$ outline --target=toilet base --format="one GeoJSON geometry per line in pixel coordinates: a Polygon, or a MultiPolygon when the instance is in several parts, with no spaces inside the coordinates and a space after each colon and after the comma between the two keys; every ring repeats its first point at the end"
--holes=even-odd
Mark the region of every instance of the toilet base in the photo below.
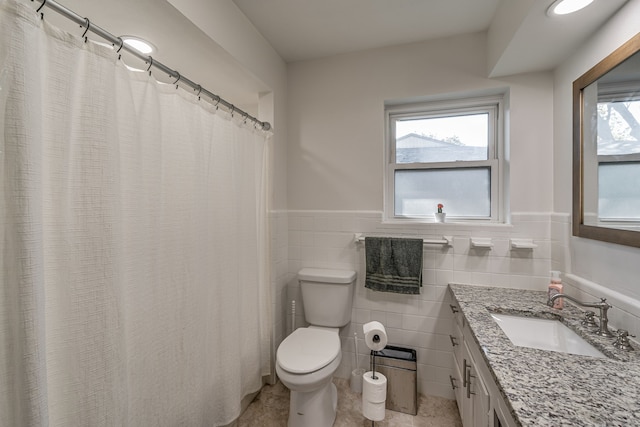
{"type": "Polygon", "coordinates": [[[337,407],[337,388],[330,380],[327,384],[318,390],[310,392],[302,392],[290,391],[290,403],[288,423],[288,427],[329,427],[333,426],[335,420],[337,407]]]}

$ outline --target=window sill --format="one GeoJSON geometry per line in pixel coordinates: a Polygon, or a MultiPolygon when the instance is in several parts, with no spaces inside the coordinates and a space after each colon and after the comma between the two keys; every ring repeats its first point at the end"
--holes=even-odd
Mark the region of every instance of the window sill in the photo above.
{"type": "Polygon", "coordinates": [[[442,223],[436,222],[434,220],[425,218],[409,218],[397,219],[382,219],[382,225],[428,226],[430,225],[436,227],[462,227],[485,228],[491,229],[492,228],[513,228],[513,224],[509,223],[484,220],[459,220],[455,219],[446,221],[442,223]]]}

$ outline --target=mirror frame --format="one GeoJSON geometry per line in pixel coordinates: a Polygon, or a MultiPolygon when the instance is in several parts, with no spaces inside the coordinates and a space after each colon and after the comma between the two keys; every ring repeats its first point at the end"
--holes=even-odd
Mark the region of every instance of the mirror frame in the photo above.
{"type": "Polygon", "coordinates": [[[640,232],[636,231],[603,227],[584,224],[584,175],[583,152],[583,90],[592,83],[636,53],[640,51],[640,32],[633,37],[573,82],[573,199],[572,228],[574,236],[602,241],[636,247],[640,247],[640,232]]]}

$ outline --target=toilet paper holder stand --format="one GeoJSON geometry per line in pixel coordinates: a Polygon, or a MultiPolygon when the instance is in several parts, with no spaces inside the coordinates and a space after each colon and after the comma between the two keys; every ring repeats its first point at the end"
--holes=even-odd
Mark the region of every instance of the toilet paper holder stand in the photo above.
{"type": "MultiPolygon", "coordinates": [[[[376,368],[375,359],[378,352],[379,351],[373,350],[372,350],[372,380],[373,378],[375,380],[379,378],[376,376],[375,366],[376,368]]],[[[374,334],[372,341],[376,344],[380,342],[380,336],[376,334],[375,336],[374,334]]]]}
{"type": "MultiPolygon", "coordinates": [[[[377,380],[378,378],[376,375],[376,356],[378,353],[378,351],[372,350],[371,353],[372,376],[372,379],[377,380]]],[[[371,426],[374,427],[376,422],[372,420],[371,422],[371,426]]],[[[379,339],[378,335],[374,336],[374,341],[376,340],[376,336],[379,339]]]]}
{"type": "Polygon", "coordinates": [[[378,378],[376,375],[376,356],[378,352],[379,351],[376,351],[372,350],[371,358],[372,362],[371,364],[372,366],[372,379],[377,380],[378,378]]]}
{"type": "MultiPolygon", "coordinates": [[[[379,379],[378,378],[376,374],[376,357],[379,353],[375,350],[371,350],[371,378],[375,380],[379,379]]],[[[373,342],[380,342],[380,338],[378,335],[374,335],[373,340],[373,342]]],[[[371,420],[371,427],[375,427],[376,423],[375,421],[371,420]]]]}
{"type": "MultiPolygon", "coordinates": [[[[372,370],[372,379],[377,380],[378,378],[376,374],[376,369],[375,371],[376,366],[375,362],[378,351],[376,350],[371,349],[371,356],[372,362],[371,360],[372,370]]],[[[381,341],[381,337],[377,334],[376,334],[372,337],[372,341],[377,344],[381,341]]],[[[372,420],[371,422],[371,426],[374,427],[376,422],[372,420]]]]}

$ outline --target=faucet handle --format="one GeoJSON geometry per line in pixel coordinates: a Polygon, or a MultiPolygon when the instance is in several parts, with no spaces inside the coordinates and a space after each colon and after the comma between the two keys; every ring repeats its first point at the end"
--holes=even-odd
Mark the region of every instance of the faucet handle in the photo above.
{"type": "Polygon", "coordinates": [[[615,348],[626,351],[631,351],[634,349],[631,345],[628,336],[635,337],[635,335],[630,335],[627,330],[619,329],[616,333],[617,338],[613,344],[615,348]]]}
{"type": "Polygon", "coordinates": [[[619,337],[625,338],[626,337],[636,337],[636,336],[631,334],[626,330],[622,329],[618,329],[616,332],[616,336],[619,337]]]}
{"type": "Polygon", "coordinates": [[[592,311],[586,311],[584,314],[584,318],[581,323],[583,326],[597,328],[598,326],[594,318],[596,314],[592,311]]]}

